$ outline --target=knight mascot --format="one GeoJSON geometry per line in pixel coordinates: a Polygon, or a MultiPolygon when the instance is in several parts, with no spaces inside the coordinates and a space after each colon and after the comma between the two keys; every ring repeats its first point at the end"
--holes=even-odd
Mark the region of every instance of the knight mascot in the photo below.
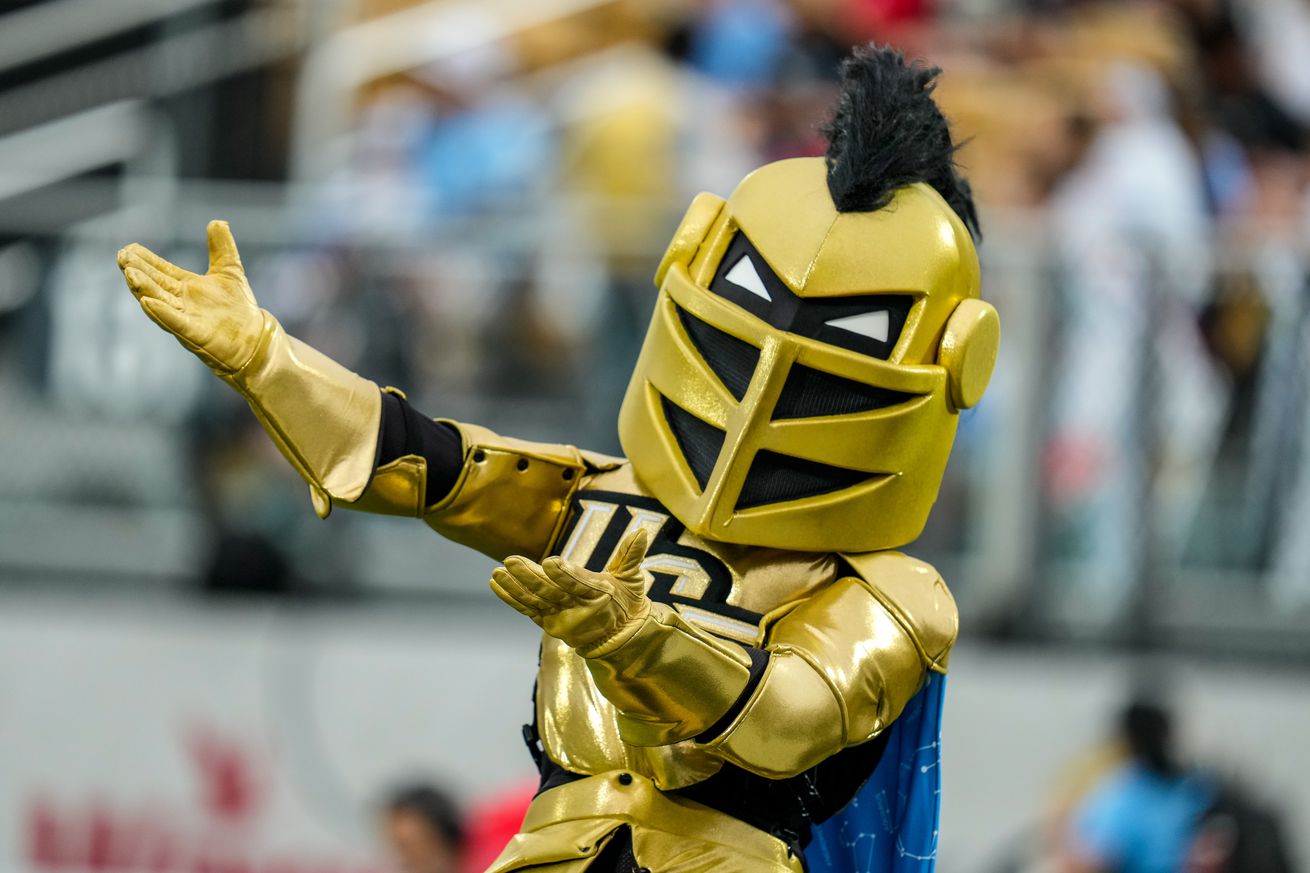
{"type": "Polygon", "coordinates": [[[918,537],[936,497],[961,411],[980,401],[995,359],[1000,329],[994,308],[980,299],[975,213],[969,189],[955,169],[949,126],[931,96],[939,70],[907,62],[894,50],[868,47],[846,60],[826,156],[773,162],[747,175],[727,200],[704,192],[693,200],[655,272],[655,309],[617,421],[624,458],[505,437],[476,425],[421,416],[396,388],[380,387],[290,336],[256,302],[226,223],[208,225],[209,272],[193,274],[133,243],[119,253],[119,265],[145,313],[242,395],[286,459],[307,482],[315,512],[325,518],[334,507],[417,518],[442,535],[501,561],[489,583],[497,596],[543,630],[532,723],[524,729],[542,779],[522,826],[488,873],[859,871],[929,871],[938,840],[939,732],[945,673],[957,629],[957,607],[934,568],[897,550],[918,537]]]}

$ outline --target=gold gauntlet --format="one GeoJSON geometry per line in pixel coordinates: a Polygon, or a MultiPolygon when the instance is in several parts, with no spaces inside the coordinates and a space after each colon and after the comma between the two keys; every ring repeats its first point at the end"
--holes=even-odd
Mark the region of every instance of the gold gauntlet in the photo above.
{"type": "Polygon", "coordinates": [[[744,692],[750,676],[750,658],[741,647],[693,629],[676,611],[664,604],[652,604],[649,617],[629,640],[606,654],[587,658],[586,663],[599,690],[618,708],[620,733],[624,741],[637,747],[666,745],[701,735],[725,714],[744,692]]]}
{"type": "Polygon", "coordinates": [[[246,399],[254,413],[281,452],[310,486],[313,507],[320,517],[327,517],[333,503],[355,503],[363,496],[373,476],[382,403],[378,386],[340,365],[318,351],[285,333],[275,318],[262,310],[263,322],[259,341],[249,362],[235,372],[219,375],[246,399]]]}
{"type": "Polygon", "coordinates": [[[373,473],[382,405],[377,387],[285,333],[274,317],[258,307],[227,222],[211,221],[208,226],[209,268],[204,274],[193,274],[135,243],[119,251],[118,262],[129,287],[147,315],[243,395],[283,455],[310,485],[314,509],[325,518],[334,501],[350,503],[363,495],[373,473]]]}

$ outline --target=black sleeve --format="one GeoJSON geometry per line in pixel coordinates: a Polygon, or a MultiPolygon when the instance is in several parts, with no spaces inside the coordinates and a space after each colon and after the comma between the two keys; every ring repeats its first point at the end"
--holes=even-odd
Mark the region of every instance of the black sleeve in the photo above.
{"type": "Polygon", "coordinates": [[[381,421],[378,445],[378,455],[375,467],[379,467],[405,455],[415,455],[425,458],[427,465],[425,505],[430,506],[447,496],[457,480],[464,461],[461,437],[454,427],[420,415],[407,401],[391,393],[383,392],[381,421]]]}

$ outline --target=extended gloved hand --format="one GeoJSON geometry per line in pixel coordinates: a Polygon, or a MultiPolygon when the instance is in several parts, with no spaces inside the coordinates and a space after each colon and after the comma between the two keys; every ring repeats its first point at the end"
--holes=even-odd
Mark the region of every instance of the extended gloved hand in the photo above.
{"type": "Polygon", "coordinates": [[[247,281],[236,246],[227,223],[215,220],[208,224],[209,269],[205,275],[198,275],[172,264],[139,244],[133,243],[118,252],[118,263],[132,292],[148,316],[221,376],[240,371],[253,357],[259,345],[264,318],[247,281]]]}
{"type": "Polygon", "coordinates": [[[646,575],[640,567],[648,546],[646,533],[639,529],[624,538],[604,571],[591,571],[558,557],[550,557],[541,564],[519,556],[507,558],[504,567],[494,570],[490,584],[494,592],[511,607],[530,618],[547,633],[565,643],[585,657],[597,657],[616,650],[640,629],[650,613],[651,605],[646,593],[646,575]]]}
{"type": "MultiPolygon", "coordinates": [[[[284,332],[275,317],[258,307],[226,221],[211,221],[208,226],[209,270],[203,275],[194,274],[165,260],[137,243],[120,250],[117,260],[129,287],[146,314],[243,396],[278,449],[309,485],[315,512],[326,518],[334,502],[377,511],[396,511],[382,497],[371,503],[364,496],[373,477],[381,412],[379,387],[284,332]]],[[[407,515],[415,504],[407,495],[397,503],[407,515]]],[[[421,486],[410,489],[421,495],[421,486]]]]}

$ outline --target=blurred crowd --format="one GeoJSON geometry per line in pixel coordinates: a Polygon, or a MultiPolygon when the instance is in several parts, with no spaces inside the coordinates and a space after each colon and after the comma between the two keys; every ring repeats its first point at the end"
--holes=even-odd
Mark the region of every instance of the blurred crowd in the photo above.
{"type": "MultiPolygon", "coordinates": [[[[1025,398],[995,402],[968,423],[945,495],[1007,486],[978,471],[996,444],[1014,444],[1015,415],[1036,430],[1041,532],[1035,560],[1056,562],[1061,610],[1103,626],[1139,607],[1144,579],[1184,562],[1265,574],[1259,593],[1286,609],[1310,603],[1310,550],[1295,533],[1310,510],[1310,465],[1301,463],[1309,397],[1299,339],[1306,326],[1304,253],[1310,228],[1305,124],[1310,121],[1310,9],[1300,2],[1053,2],[1022,4],[856,0],[717,0],[697,3],[606,3],[369,80],[356,95],[353,126],[321,176],[308,244],[261,261],[255,280],[262,299],[299,334],[382,382],[404,386],[423,409],[616,451],[613,420],[653,299],[652,268],[684,204],[700,189],[728,193],[742,175],[766,160],[823,153],[820,127],[835,93],[839,61],[853,43],[886,41],[945,69],[938,92],[962,144],[959,159],[983,204],[985,287],[1015,334],[1035,336],[1012,366],[1042,373],[1000,387],[1025,398]]],[[[957,530],[924,541],[928,551],[959,549],[968,513],[948,507],[938,527],[957,530]]],[[[493,33],[493,15],[464,12],[449,26],[493,33]]],[[[409,3],[363,3],[363,14],[392,15],[409,3]]]]}

